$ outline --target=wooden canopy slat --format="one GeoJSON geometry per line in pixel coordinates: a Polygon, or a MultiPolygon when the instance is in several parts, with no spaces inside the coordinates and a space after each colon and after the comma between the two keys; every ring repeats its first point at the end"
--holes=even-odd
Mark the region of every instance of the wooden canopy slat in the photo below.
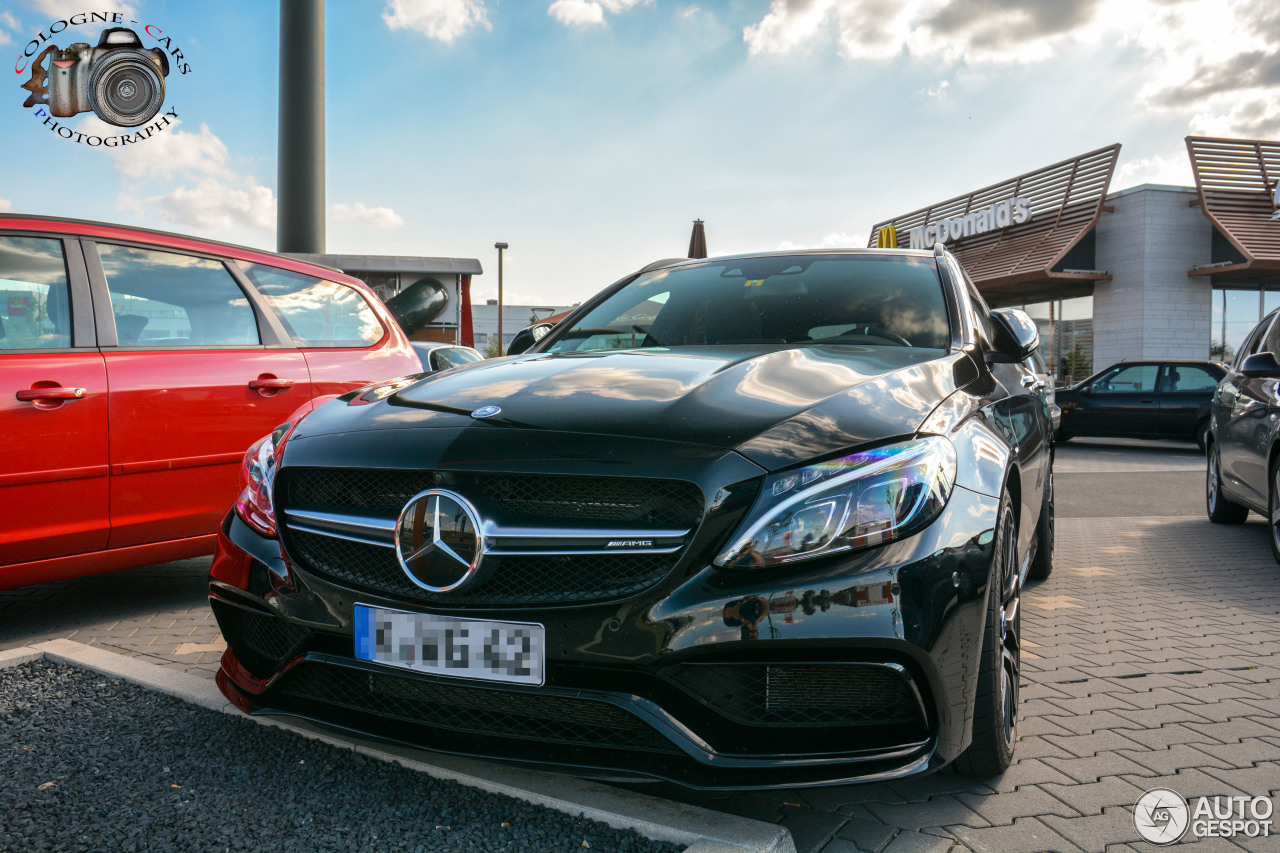
{"type": "MultiPolygon", "coordinates": [[[[1030,199],[1032,206],[1031,221],[956,240],[948,246],[982,291],[1033,282],[1048,283],[1063,277],[1051,269],[1089,232],[1099,218],[1120,149],[1118,143],[992,185],[877,224],[870,235],[869,246],[875,246],[880,228],[893,224],[901,240],[906,240],[911,230],[945,219],[955,218],[1016,196],[1030,199]]],[[[1097,279],[1076,275],[1071,276],[1072,281],[1097,279]]]]}
{"type": "Polygon", "coordinates": [[[1186,141],[1203,213],[1245,259],[1244,264],[1195,273],[1220,275],[1249,274],[1274,268],[1280,260],[1280,221],[1273,219],[1276,209],[1273,199],[1276,178],[1280,177],[1280,141],[1211,138],[1187,136],[1186,141]]]}

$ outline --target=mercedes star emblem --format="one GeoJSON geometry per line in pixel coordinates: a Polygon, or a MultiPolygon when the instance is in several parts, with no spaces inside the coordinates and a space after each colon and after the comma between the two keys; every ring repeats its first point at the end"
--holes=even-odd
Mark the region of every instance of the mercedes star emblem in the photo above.
{"type": "Polygon", "coordinates": [[[414,496],[403,509],[396,524],[395,534],[396,552],[401,566],[410,580],[420,588],[433,592],[447,592],[461,588],[475,579],[485,550],[477,513],[466,499],[448,490],[432,489],[414,496]]]}
{"type": "Polygon", "coordinates": [[[501,407],[490,405],[475,409],[471,414],[471,418],[482,419],[494,416],[501,412],[501,407]]]}

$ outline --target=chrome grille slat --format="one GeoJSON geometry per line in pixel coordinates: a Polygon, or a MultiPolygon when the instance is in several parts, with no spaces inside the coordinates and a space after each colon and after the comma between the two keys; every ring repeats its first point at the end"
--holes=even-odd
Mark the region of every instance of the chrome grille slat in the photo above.
{"type": "Polygon", "coordinates": [[[481,568],[487,577],[472,589],[439,594],[419,588],[404,575],[394,551],[395,520],[390,508],[403,497],[394,515],[415,495],[437,486],[434,472],[381,471],[374,469],[283,468],[278,481],[277,502],[284,520],[282,533],[287,554],[303,568],[330,579],[381,594],[441,604],[534,605],[585,603],[627,597],[657,584],[674,569],[702,515],[703,496],[696,484],[682,481],[608,477],[452,474],[449,486],[476,503],[482,514],[496,513],[501,520],[485,517],[483,527],[488,545],[481,568]],[[533,488],[545,484],[546,500],[533,494],[533,488]],[[514,494],[494,493],[493,488],[514,488],[514,494]],[[562,510],[564,515],[549,519],[548,513],[562,510]]]}

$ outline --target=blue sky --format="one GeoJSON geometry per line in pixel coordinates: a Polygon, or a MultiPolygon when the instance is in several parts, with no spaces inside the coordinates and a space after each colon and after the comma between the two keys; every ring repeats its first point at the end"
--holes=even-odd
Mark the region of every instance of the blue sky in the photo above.
{"type": "MultiPolygon", "coordinates": [[[[507,300],[569,305],[650,260],[684,254],[693,218],[705,219],[711,253],[825,245],[863,245],[874,222],[1103,145],[1124,143],[1113,190],[1143,182],[1190,183],[1185,134],[1280,138],[1280,5],[1271,0],[436,0],[329,0],[327,9],[328,247],[331,252],[478,256],[489,273],[474,283],[478,299],[496,289],[494,241],[507,241],[507,300]]],[[[273,2],[141,0],[98,6],[63,0],[18,0],[0,4],[0,52],[17,58],[33,35],[75,12],[119,10],[164,30],[182,49],[193,70],[169,78],[166,106],[177,110],[181,124],[119,155],[56,138],[20,105],[25,93],[12,81],[1,143],[0,208],[140,224],[274,249],[278,12],[273,2]]],[[[97,25],[61,32],[53,41],[96,41],[97,25]]],[[[65,121],[82,130],[105,127],[88,113],[65,121]]]]}

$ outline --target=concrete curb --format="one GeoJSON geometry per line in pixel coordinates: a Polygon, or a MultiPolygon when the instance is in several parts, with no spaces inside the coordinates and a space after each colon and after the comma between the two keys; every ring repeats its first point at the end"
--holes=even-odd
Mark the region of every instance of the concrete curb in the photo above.
{"type": "Polygon", "coordinates": [[[212,680],[64,639],[59,639],[23,648],[0,651],[0,669],[44,658],[75,666],[132,683],[208,709],[228,713],[253,722],[282,729],[382,761],[393,762],[430,776],[511,797],[575,816],[582,815],[617,828],[630,829],[648,838],[686,845],[690,853],[796,853],[790,833],[781,826],[673,802],[573,777],[445,755],[370,740],[356,735],[342,735],[302,720],[244,715],[224,698],[212,680]]]}

